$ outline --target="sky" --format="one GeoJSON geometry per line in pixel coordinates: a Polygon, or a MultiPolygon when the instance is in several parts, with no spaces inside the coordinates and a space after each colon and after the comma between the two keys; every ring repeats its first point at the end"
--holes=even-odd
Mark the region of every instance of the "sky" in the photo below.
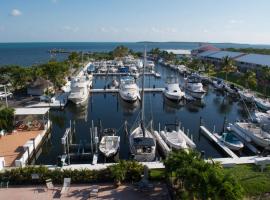
{"type": "Polygon", "coordinates": [[[270,44],[270,0],[0,0],[0,42],[123,42],[154,41],[163,42],[168,41],[191,42],[226,42],[256,44],[270,44]]]}

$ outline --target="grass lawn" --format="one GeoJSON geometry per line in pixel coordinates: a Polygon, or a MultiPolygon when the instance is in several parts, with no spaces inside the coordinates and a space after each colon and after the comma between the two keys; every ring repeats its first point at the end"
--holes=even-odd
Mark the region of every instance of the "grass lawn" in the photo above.
{"type": "Polygon", "coordinates": [[[241,184],[245,191],[245,196],[249,197],[250,196],[257,196],[264,193],[270,192],[270,166],[267,167],[264,171],[265,172],[261,172],[259,167],[255,165],[238,165],[232,168],[226,168],[224,169],[225,173],[229,173],[233,175],[234,177],[238,179],[239,183],[241,184]]]}

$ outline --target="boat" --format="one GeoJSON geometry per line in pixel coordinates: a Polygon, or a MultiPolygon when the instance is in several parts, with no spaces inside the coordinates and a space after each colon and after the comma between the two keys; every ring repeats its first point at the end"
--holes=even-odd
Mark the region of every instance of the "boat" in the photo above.
{"type": "Polygon", "coordinates": [[[265,113],[263,112],[256,111],[253,113],[254,119],[255,121],[261,125],[266,127],[266,128],[270,130],[270,112],[265,113]]]}
{"type": "Polygon", "coordinates": [[[201,99],[205,96],[206,92],[203,88],[203,86],[199,78],[195,76],[192,75],[190,76],[186,79],[185,84],[184,86],[186,91],[192,96],[195,98],[200,99],[201,99]]]}
{"type": "Polygon", "coordinates": [[[216,80],[212,80],[214,81],[212,82],[214,86],[217,90],[223,90],[225,85],[223,79],[214,79],[216,80]]]}
{"type": "Polygon", "coordinates": [[[266,111],[270,110],[270,103],[269,99],[264,99],[256,97],[253,97],[254,101],[259,108],[266,111]]]}
{"type": "Polygon", "coordinates": [[[95,66],[92,64],[90,64],[87,69],[87,73],[89,74],[93,74],[95,71],[95,66]]]}
{"type": "Polygon", "coordinates": [[[72,77],[71,84],[71,88],[70,93],[68,99],[77,105],[79,105],[83,104],[88,101],[87,100],[89,95],[90,88],[92,85],[92,79],[86,75],[84,73],[84,75],[73,78],[72,77]]]}
{"type": "Polygon", "coordinates": [[[119,82],[115,79],[113,79],[110,85],[110,89],[115,89],[119,87],[119,82]]]}
{"type": "Polygon", "coordinates": [[[103,133],[104,135],[101,140],[99,145],[99,149],[102,154],[107,158],[115,156],[119,150],[120,144],[120,136],[115,136],[115,130],[113,129],[104,129],[103,133]]]}
{"type": "Polygon", "coordinates": [[[133,76],[124,76],[126,77],[122,77],[120,81],[120,86],[119,93],[122,99],[129,102],[133,102],[140,98],[139,89],[139,87],[137,85],[133,76]]]}
{"type": "Polygon", "coordinates": [[[146,67],[151,68],[149,69],[153,69],[155,67],[155,63],[152,61],[147,61],[147,63],[146,67]]]}
{"type": "Polygon", "coordinates": [[[236,129],[240,130],[243,134],[247,135],[253,142],[259,146],[264,147],[269,147],[270,145],[270,136],[269,132],[267,132],[261,128],[261,127],[254,123],[248,122],[236,122],[234,125],[236,129]]]}
{"type": "Polygon", "coordinates": [[[132,130],[129,136],[130,152],[134,155],[134,159],[141,162],[149,162],[154,161],[156,152],[156,142],[151,132],[145,127],[144,116],[144,72],[146,64],[146,49],[144,52],[144,64],[143,68],[142,87],[142,92],[141,103],[142,101],[140,120],[139,125],[132,130]]]}
{"type": "Polygon", "coordinates": [[[222,135],[220,135],[216,133],[214,133],[214,135],[217,139],[225,144],[229,149],[237,151],[243,148],[244,146],[244,144],[235,136],[231,133],[227,132],[223,132],[225,133],[222,133],[222,135]]]}
{"type": "Polygon", "coordinates": [[[238,93],[238,89],[236,88],[234,84],[225,84],[225,89],[228,93],[233,94],[237,94],[238,93]]]}
{"type": "Polygon", "coordinates": [[[167,144],[170,147],[177,150],[182,149],[187,149],[188,147],[185,139],[180,132],[181,131],[174,131],[176,130],[170,131],[164,130],[166,131],[161,131],[160,134],[163,139],[167,144]]]}
{"type": "Polygon", "coordinates": [[[165,97],[166,97],[171,100],[176,101],[178,101],[182,99],[185,95],[185,93],[181,91],[180,87],[179,86],[179,82],[177,77],[175,76],[168,76],[166,82],[164,93],[165,97]]]}
{"type": "Polygon", "coordinates": [[[254,93],[249,90],[245,89],[243,90],[239,90],[238,93],[240,96],[242,100],[249,102],[253,102],[253,99],[255,95],[254,94],[254,93]]]}

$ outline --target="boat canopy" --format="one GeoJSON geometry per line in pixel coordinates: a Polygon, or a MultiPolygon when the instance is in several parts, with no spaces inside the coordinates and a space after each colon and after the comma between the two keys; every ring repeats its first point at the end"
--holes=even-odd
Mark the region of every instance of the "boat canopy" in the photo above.
{"type": "Polygon", "coordinates": [[[155,146],[155,142],[154,142],[153,138],[141,137],[136,137],[138,138],[134,138],[134,146],[142,146],[146,147],[144,146],[150,146],[148,147],[152,146],[155,146]]]}

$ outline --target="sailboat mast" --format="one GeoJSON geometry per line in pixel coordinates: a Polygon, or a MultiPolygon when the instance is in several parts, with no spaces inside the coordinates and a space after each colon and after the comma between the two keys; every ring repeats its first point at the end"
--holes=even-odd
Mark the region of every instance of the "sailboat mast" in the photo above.
{"type": "Polygon", "coordinates": [[[141,120],[143,123],[144,119],[144,76],[145,72],[146,60],[146,47],[144,50],[144,60],[143,69],[142,84],[141,100],[142,107],[140,108],[142,108],[141,111],[141,120]]]}

